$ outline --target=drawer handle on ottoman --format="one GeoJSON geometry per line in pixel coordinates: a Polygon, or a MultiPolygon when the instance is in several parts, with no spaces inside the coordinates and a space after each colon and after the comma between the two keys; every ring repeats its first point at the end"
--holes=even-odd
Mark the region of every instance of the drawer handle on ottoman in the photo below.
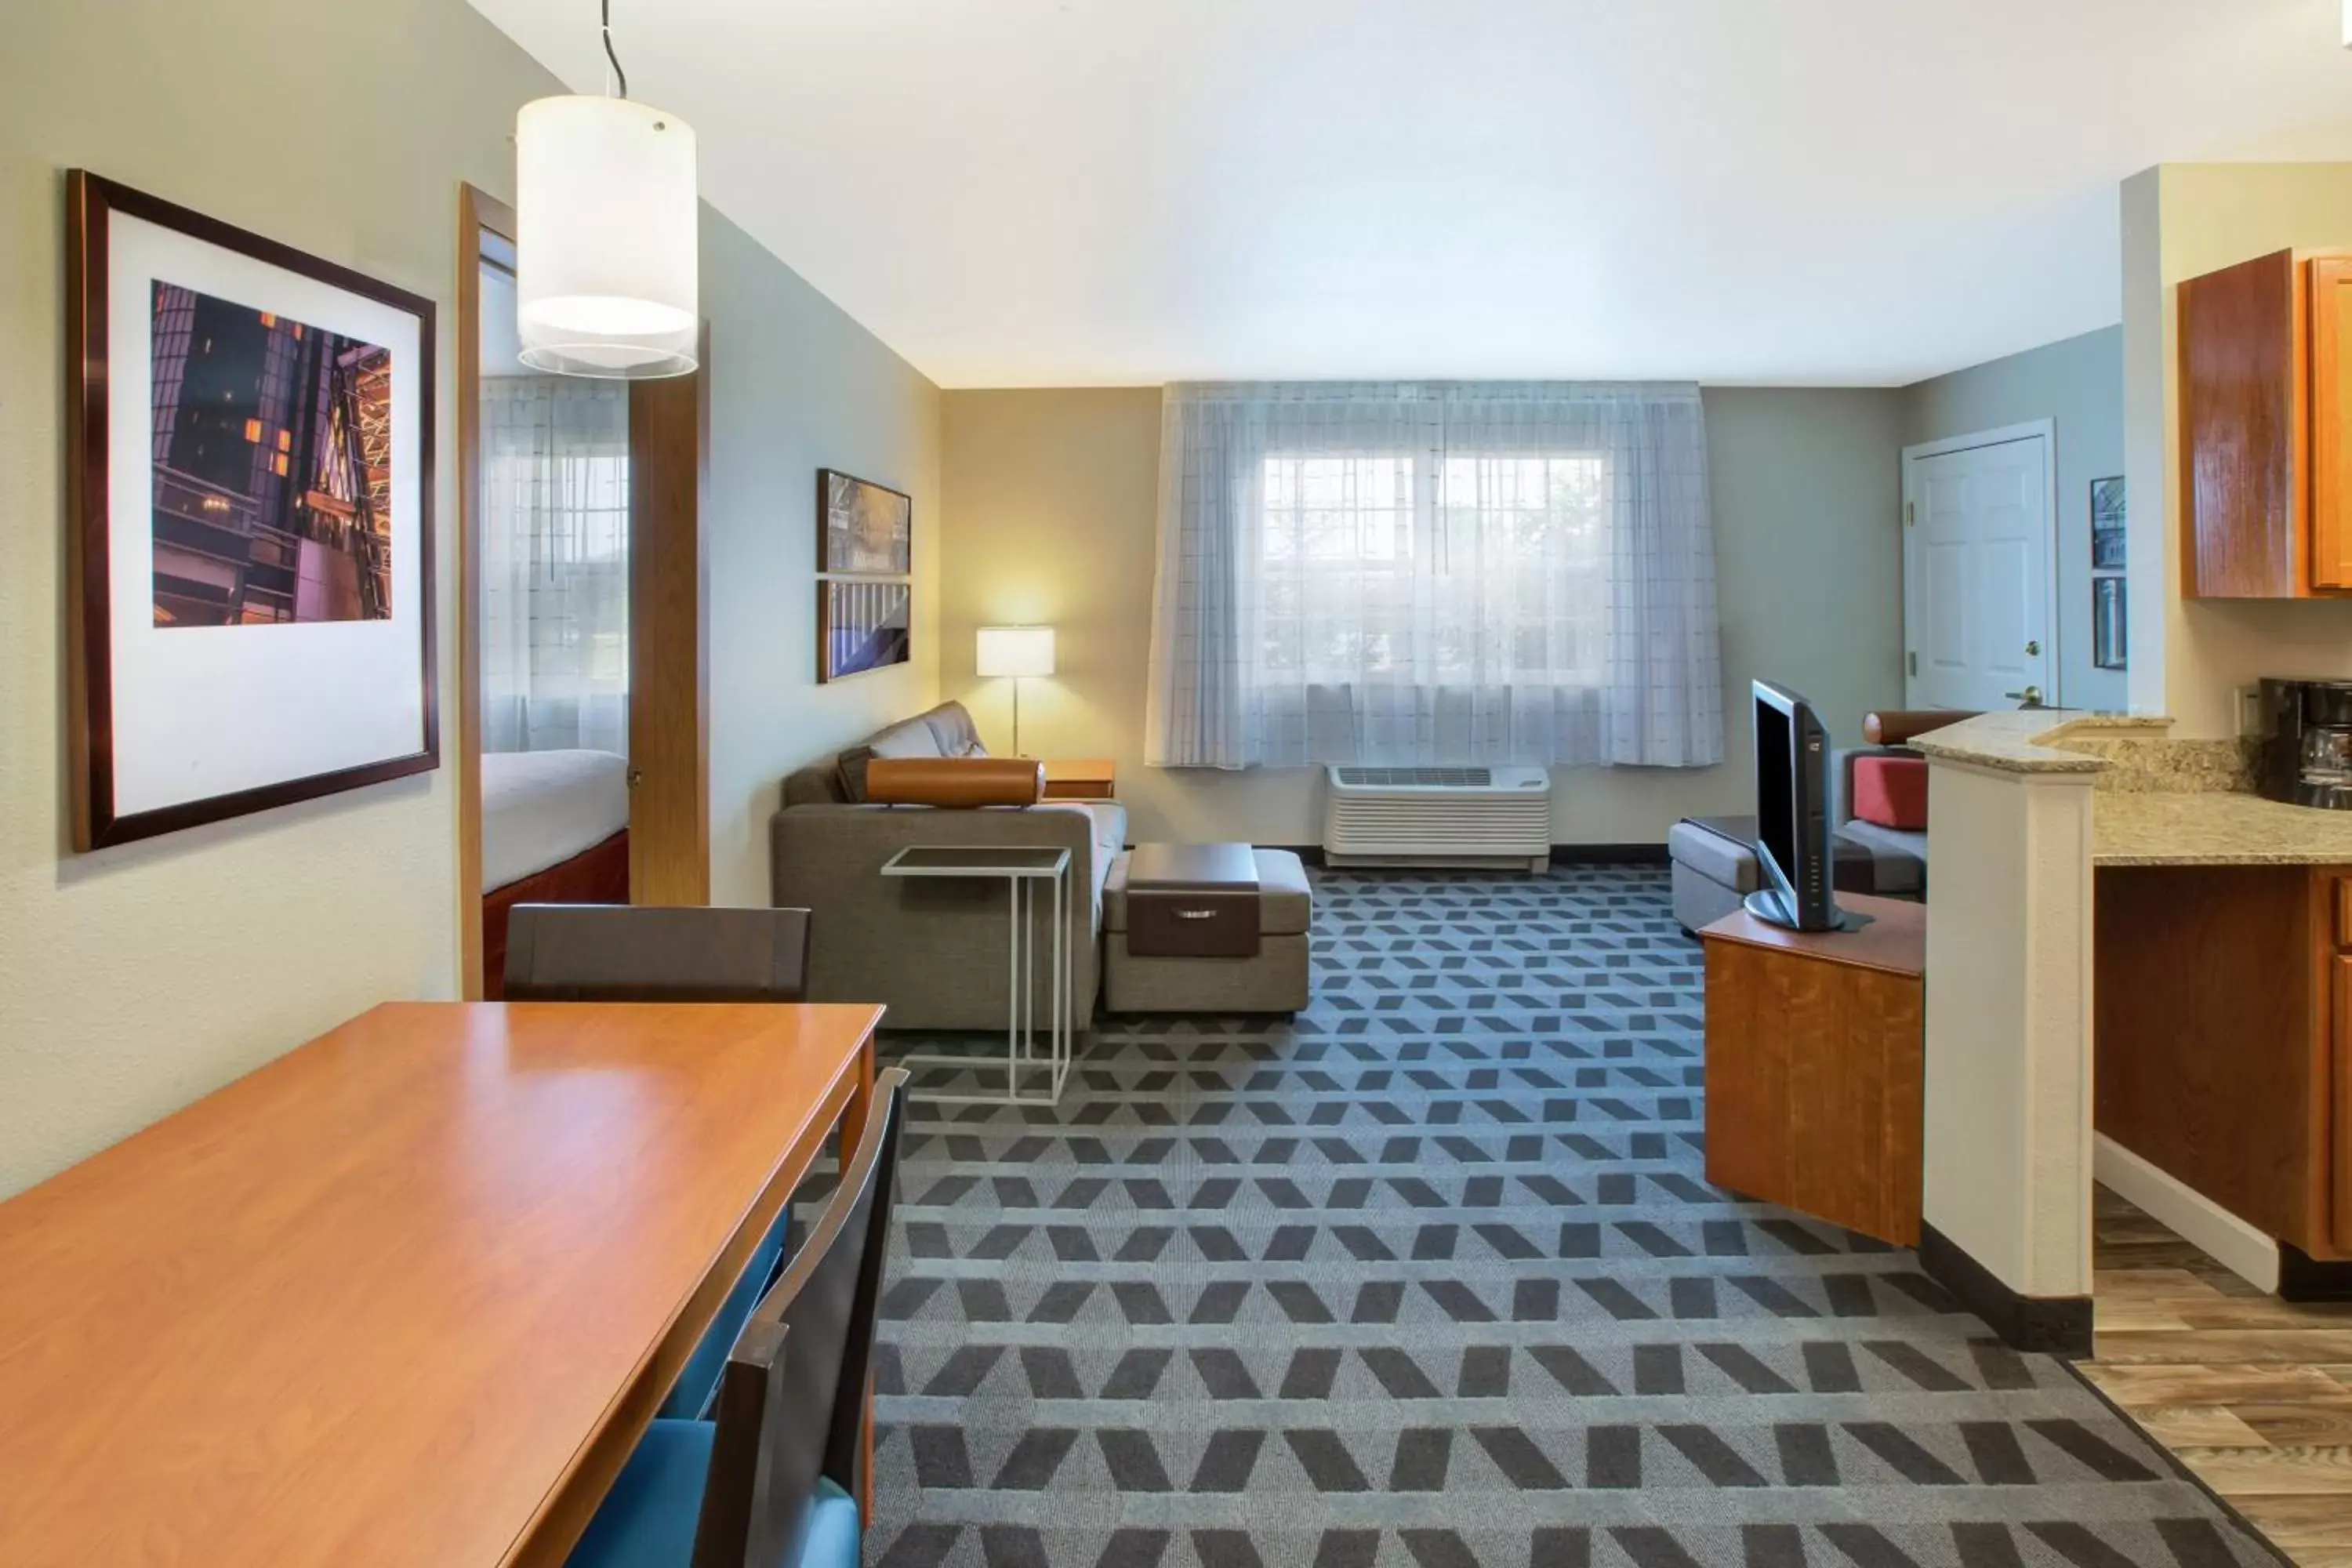
{"type": "Polygon", "coordinates": [[[1212,909],[1173,910],[1177,918],[1191,921],[1207,920],[1215,918],[1217,911],[1212,909]]]}

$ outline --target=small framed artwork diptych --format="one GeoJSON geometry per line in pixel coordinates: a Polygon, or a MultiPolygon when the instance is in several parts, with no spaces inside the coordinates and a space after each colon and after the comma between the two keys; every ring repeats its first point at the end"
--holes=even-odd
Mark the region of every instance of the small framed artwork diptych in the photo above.
{"type": "Polygon", "coordinates": [[[2092,565],[2095,570],[2123,570],[2126,567],[2125,478],[2120,476],[2091,480],[2090,509],[2092,565]]]}
{"type": "Polygon", "coordinates": [[[904,665],[910,661],[911,584],[905,582],[835,580],[818,582],[818,677],[824,683],[852,675],[904,665]]]}
{"type": "Polygon", "coordinates": [[[420,773],[437,767],[431,530],[435,305],[428,300],[82,171],[68,174],[69,532],[75,846],[85,851],[420,773]]]}
{"type": "Polygon", "coordinates": [[[2094,603],[2094,665],[2102,670],[2122,670],[2127,668],[2126,578],[2119,576],[2103,576],[2093,579],[2094,603]]]}
{"type": "Polygon", "coordinates": [[[818,470],[819,521],[819,573],[878,576],[906,576],[911,573],[911,498],[903,493],[833,469],[818,470]]]}

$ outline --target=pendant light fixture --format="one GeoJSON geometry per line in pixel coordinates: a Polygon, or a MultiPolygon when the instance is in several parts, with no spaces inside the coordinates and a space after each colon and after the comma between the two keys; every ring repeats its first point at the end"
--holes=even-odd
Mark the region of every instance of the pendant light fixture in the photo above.
{"type": "Polygon", "coordinates": [[[677,117],[632,100],[610,34],[610,0],[603,0],[602,37],[615,90],[609,96],[559,96],[531,101],[517,120],[517,292],[521,361],[535,369],[570,376],[643,380],[688,374],[697,369],[698,244],[695,132],[677,117]]]}

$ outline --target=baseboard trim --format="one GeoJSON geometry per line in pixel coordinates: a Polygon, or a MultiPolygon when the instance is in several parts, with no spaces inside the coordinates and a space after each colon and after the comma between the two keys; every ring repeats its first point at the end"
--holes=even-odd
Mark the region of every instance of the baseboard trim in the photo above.
{"type": "Polygon", "coordinates": [[[1665,865],[1670,863],[1667,847],[1662,843],[1625,843],[1622,844],[1574,844],[1554,845],[1551,852],[1554,864],[1601,865],[1665,865]]]}
{"type": "Polygon", "coordinates": [[[2093,1307],[2090,1296],[2030,1297],[2014,1290],[1934,1226],[1923,1222],[1917,1251],[1922,1271],[1954,1296],[1962,1306],[1985,1321],[2010,1348],[2074,1359],[2090,1357],[2093,1350],[2093,1307]]]}
{"type": "MultiPolygon", "coordinates": [[[[2264,1231],[2234,1215],[2184,1183],[2105,1134],[2095,1134],[2094,1179],[2182,1237],[2234,1273],[2265,1293],[2280,1293],[2283,1268],[2280,1245],[2264,1231]]],[[[2344,1288],[2352,1291],[2352,1279],[2344,1288]]]]}
{"type": "Polygon", "coordinates": [[[2352,1261],[2315,1259],[2290,1243],[2279,1242],[2277,1248],[2278,1280],[2275,1293],[2284,1300],[2294,1302],[2331,1302],[2352,1301],[2352,1261]]]}
{"type": "MultiPolygon", "coordinates": [[[[1622,844],[1555,844],[1549,852],[1554,865],[1665,865],[1670,862],[1666,845],[1656,843],[1630,843],[1622,844]]],[[[1286,849],[1298,856],[1304,864],[1319,868],[1327,865],[1324,850],[1320,845],[1304,846],[1262,845],[1257,847],[1286,849]]]]}

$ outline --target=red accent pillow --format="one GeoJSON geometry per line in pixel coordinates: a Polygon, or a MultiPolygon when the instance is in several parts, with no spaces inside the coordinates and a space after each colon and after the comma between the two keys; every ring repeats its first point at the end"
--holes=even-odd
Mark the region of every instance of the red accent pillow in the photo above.
{"type": "Polygon", "coordinates": [[[1928,824],[1928,764],[1923,757],[1880,756],[1855,758],[1853,766],[1853,815],[1856,818],[1891,828],[1925,832],[1928,824]]]}

